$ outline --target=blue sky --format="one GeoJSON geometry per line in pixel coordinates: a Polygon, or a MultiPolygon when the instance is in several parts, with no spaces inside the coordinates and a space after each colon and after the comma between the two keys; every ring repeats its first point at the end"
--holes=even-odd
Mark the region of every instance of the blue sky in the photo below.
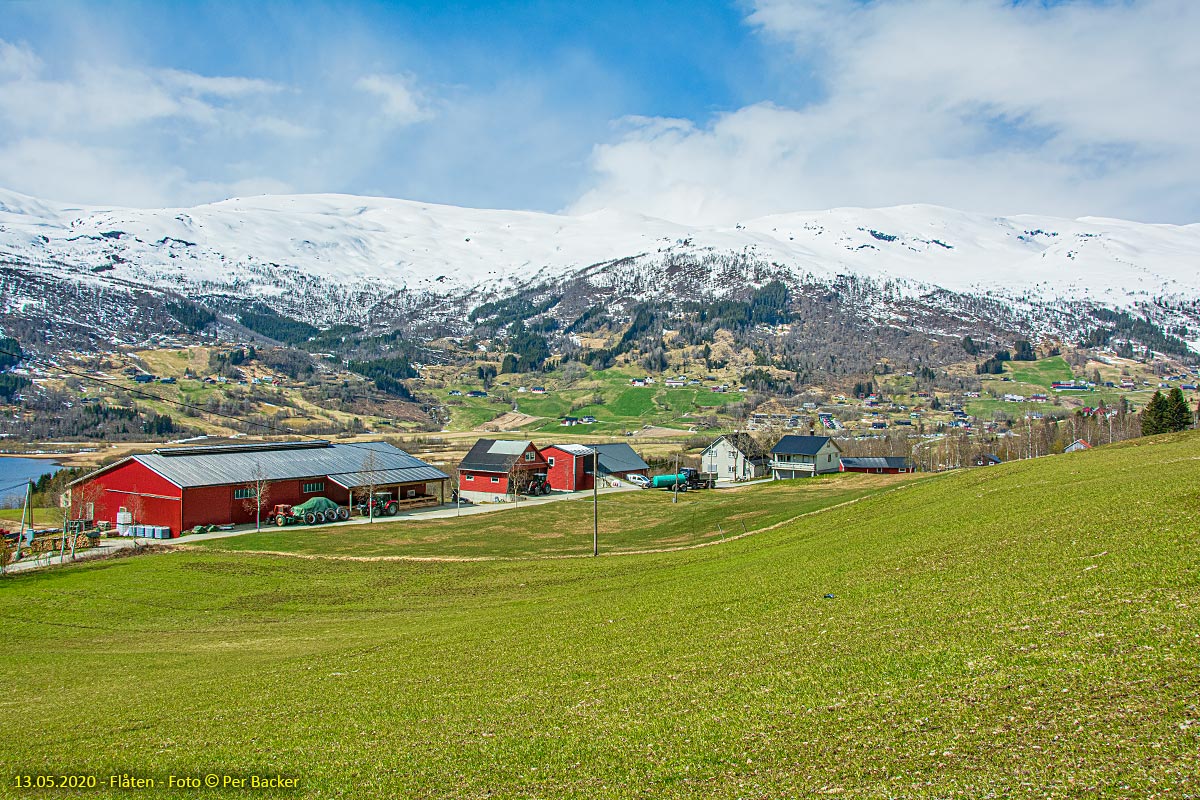
{"type": "Polygon", "coordinates": [[[442,3],[21,2],[5,2],[0,20],[0,186],[38,196],[96,204],[185,205],[262,192],[348,192],[466,205],[577,212],[613,207],[689,222],[721,224],[772,212],[850,205],[933,203],[981,211],[1120,216],[1152,221],[1193,222],[1200,218],[1194,184],[1200,159],[1195,139],[1200,73],[1189,32],[1200,22],[1194,3],[1172,1],[1014,3],[1002,0],[748,0],[744,2],[442,3]]]}

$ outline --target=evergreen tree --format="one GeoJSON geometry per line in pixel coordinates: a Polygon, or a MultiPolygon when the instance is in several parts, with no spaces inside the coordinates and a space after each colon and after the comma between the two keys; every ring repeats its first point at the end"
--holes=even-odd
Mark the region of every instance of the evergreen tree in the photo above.
{"type": "Polygon", "coordinates": [[[1142,413],[1141,420],[1142,436],[1148,436],[1162,433],[1169,430],[1167,426],[1168,400],[1157,390],[1142,413]]]}
{"type": "Polygon", "coordinates": [[[1018,340],[1015,344],[1015,351],[1012,356],[1012,360],[1019,361],[1032,361],[1036,360],[1036,354],[1030,342],[1026,340],[1018,340]]]}
{"type": "Polygon", "coordinates": [[[979,347],[973,340],[971,336],[967,335],[962,339],[962,347],[967,354],[972,356],[977,355],[980,351],[979,347]]]}
{"type": "Polygon", "coordinates": [[[1182,391],[1180,387],[1174,387],[1167,397],[1167,406],[1164,421],[1166,430],[1171,432],[1182,431],[1190,427],[1192,423],[1192,415],[1182,391]]]}

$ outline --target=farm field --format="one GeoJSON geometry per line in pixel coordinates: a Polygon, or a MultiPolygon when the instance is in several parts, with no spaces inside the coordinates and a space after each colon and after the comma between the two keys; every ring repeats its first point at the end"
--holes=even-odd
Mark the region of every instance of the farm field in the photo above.
{"type": "MultiPolygon", "coordinates": [[[[38,527],[47,527],[62,526],[63,512],[56,508],[36,508],[32,508],[32,522],[38,527]]],[[[19,529],[22,516],[22,509],[18,508],[11,509],[0,509],[0,528],[19,529]]]]}
{"type": "MultiPolygon", "coordinates": [[[[189,549],[0,580],[4,609],[0,664],[10,684],[0,710],[10,774],[134,774],[166,781],[168,775],[286,775],[299,780],[299,790],[259,791],[257,796],[422,797],[1130,797],[1195,795],[1200,789],[1199,558],[1195,546],[1200,437],[1191,432],[923,480],[726,544],[677,552],[604,558],[466,562],[365,562],[318,560],[189,549]]],[[[160,790],[156,796],[228,797],[229,790],[160,790]]],[[[34,796],[5,779],[0,797],[34,796]]],[[[86,796],[128,795],[103,788],[86,796]]]]}
{"type": "MultiPolygon", "coordinates": [[[[278,529],[201,543],[206,548],[219,550],[287,552],[308,555],[343,555],[363,557],[447,557],[466,558],[587,555],[592,554],[593,510],[591,499],[578,499],[442,520],[380,522],[372,525],[278,529]]],[[[845,474],[751,485],[745,487],[680,493],[675,504],[669,491],[649,490],[601,495],[599,540],[604,553],[678,547],[710,542],[752,531],[911,481],[917,476],[845,474]]]]}
{"type": "Polygon", "coordinates": [[[1005,364],[1005,373],[1011,376],[1014,382],[1036,385],[1048,390],[1055,381],[1073,381],[1073,371],[1062,356],[1052,356],[1047,358],[1034,361],[1010,361],[1005,364]]]}
{"type": "Polygon", "coordinates": [[[617,368],[593,372],[565,387],[557,386],[558,377],[553,372],[546,375],[501,375],[510,386],[497,385],[490,388],[488,397],[474,398],[465,396],[467,391],[481,388],[478,384],[449,383],[437,393],[443,395],[451,416],[450,429],[458,431],[478,428],[516,405],[522,413],[544,418],[528,426],[528,430],[546,432],[561,428],[559,421],[564,416],[595,416],[596,423],[583,427],[596,433],[610,435],[640,428],[645,424],[652,424],[687,428],[698,423],[686,415],[720,414],[724,406],[744,399],[740,392],[715,393],[707,388],[688,387],[668,388],[662,382],[646,387],[634,387],[629,384],[630,378],[641,377],[646,373],[617,368]],[[543,395],[517,391],[519,386],[531,387],[543,384],[547,385],[548,393],[543,395]],[[445,396],[451,388],[463,392],[462,396],[445,396]],[[590,403],[593,397],[599,397],[604,402],[590,403]]]}

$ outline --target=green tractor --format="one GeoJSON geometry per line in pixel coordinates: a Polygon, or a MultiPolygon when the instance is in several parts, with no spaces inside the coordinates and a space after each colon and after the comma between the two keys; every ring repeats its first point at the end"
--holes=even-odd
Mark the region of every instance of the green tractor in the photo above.
{"type": "Polygon", "coordinates": [[[276,505],[268,516],[268,520],[280,527],[301,522],[310,525],[336,521],[343,521],[349,518],[349,511],[328,498],[322,497],[313,497],[303,503],[294,506],[283,504],[276,505]]]}

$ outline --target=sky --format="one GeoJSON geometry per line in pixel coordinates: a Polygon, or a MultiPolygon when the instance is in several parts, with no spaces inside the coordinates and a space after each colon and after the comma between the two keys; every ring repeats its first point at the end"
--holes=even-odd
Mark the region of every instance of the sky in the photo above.
{"type": "Polygon", "coordinates": [[[1114,217],[1175,224],[1200,223],[1200,46],[1200,4],[1190,0],[820,0],[510,2],[94,2],[0,0],[0,187],[44,198],[97,205],[184,206],[262,193],[340,192],[468,206],[580,213],[612,208],[693,224],[726,225],[767,214],[838,207],[928,203],[987,213],[1114,217]]]}

